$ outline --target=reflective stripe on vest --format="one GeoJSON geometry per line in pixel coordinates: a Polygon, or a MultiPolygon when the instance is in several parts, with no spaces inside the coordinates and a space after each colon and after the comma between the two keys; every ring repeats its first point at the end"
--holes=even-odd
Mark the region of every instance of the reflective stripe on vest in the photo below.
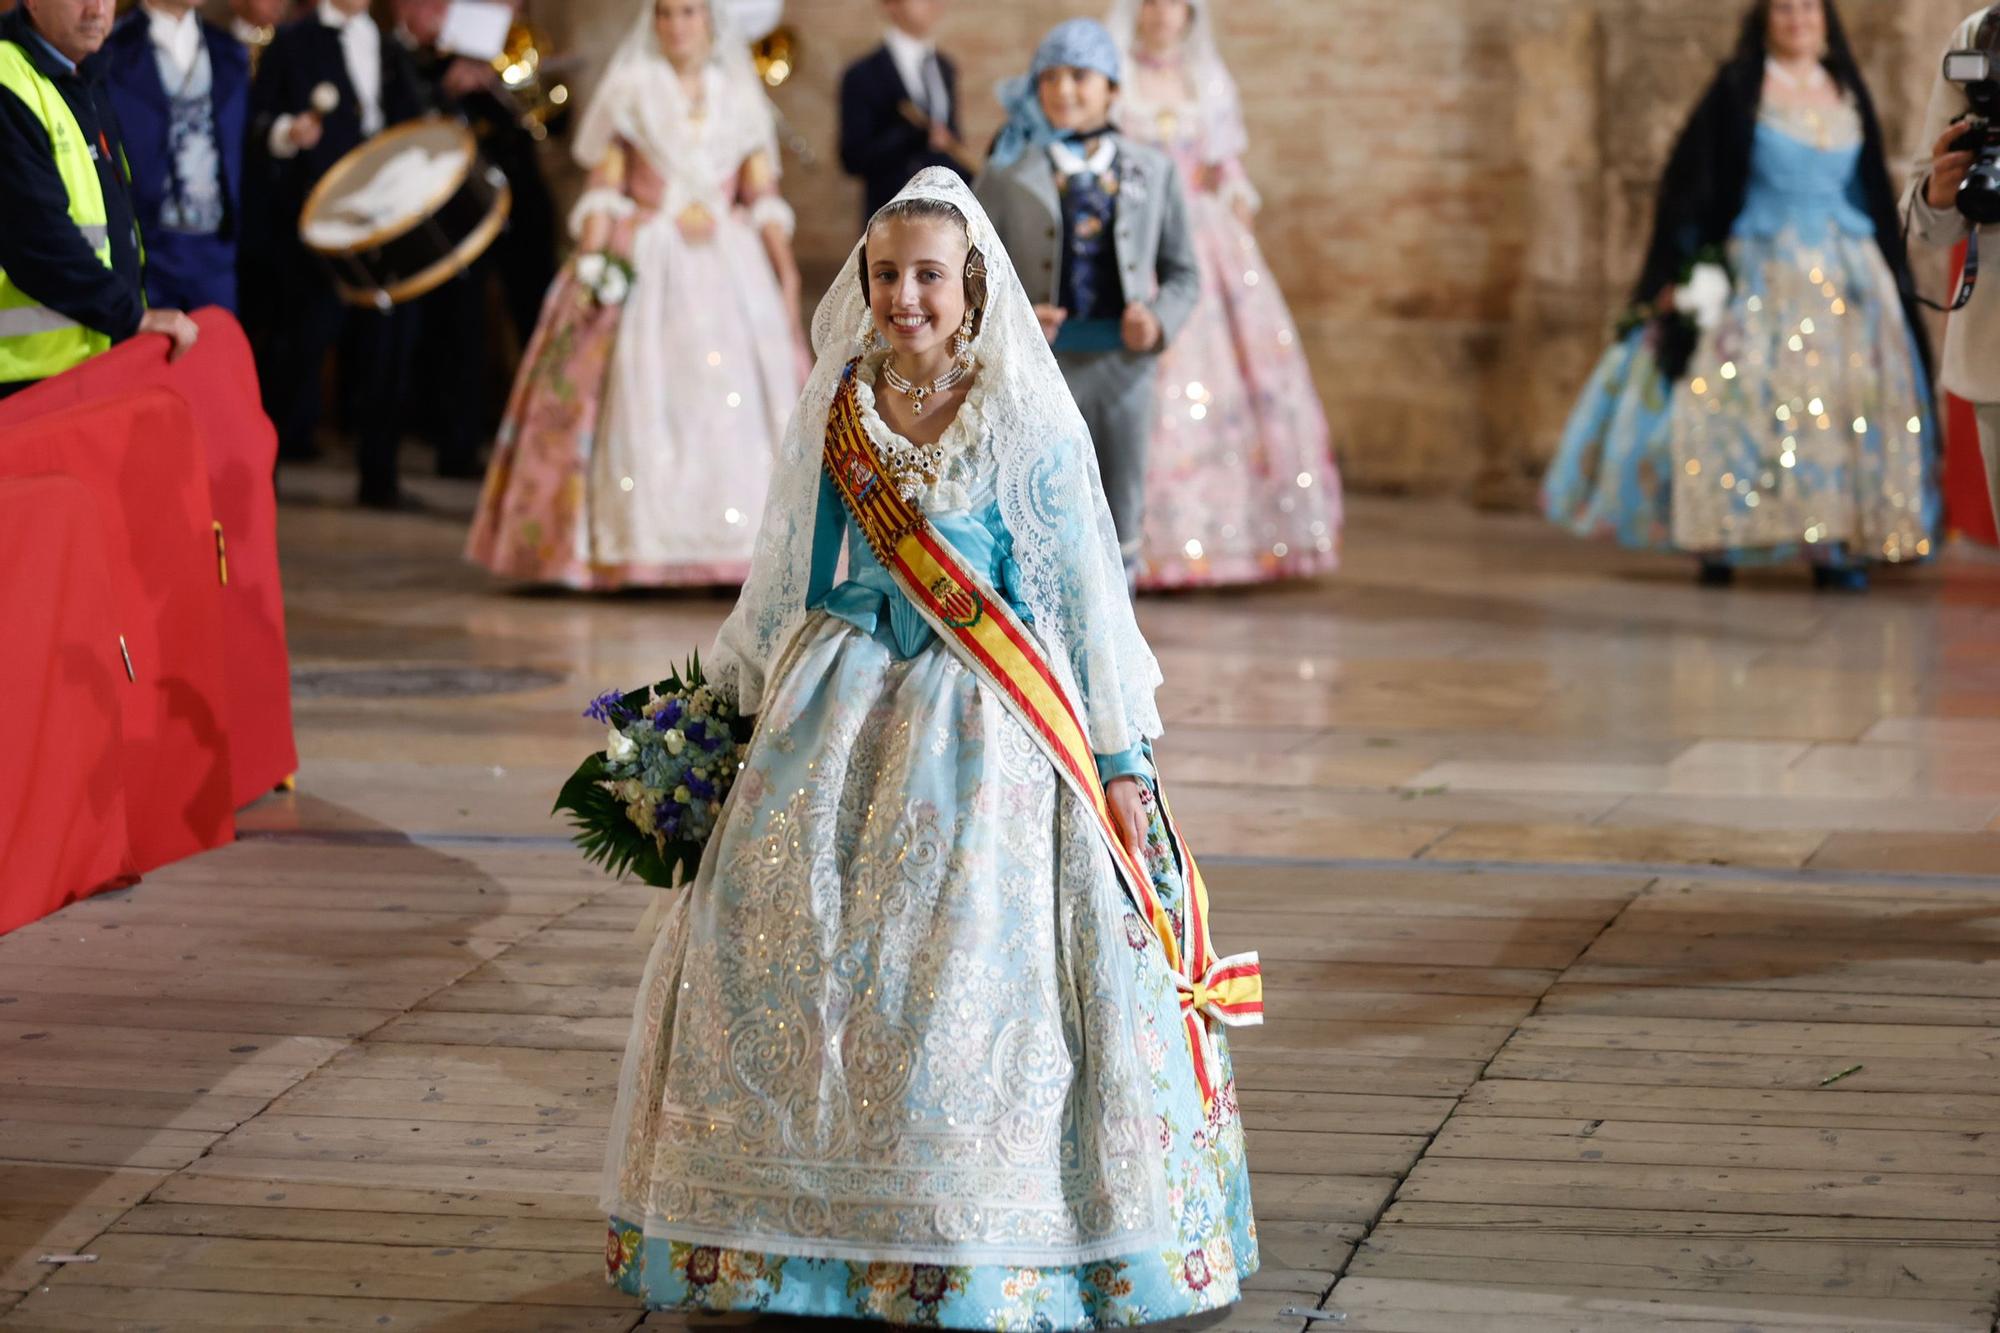
{"type": "MultiPolygon", "coordinates": [[[[0,87],[21,100],[40,120],[48,134],[54,162],[68,195],[68,216],[107,269],[113,267],[106,204],[91,145],[59,88],[39,71],[18,44],[0,40],[0,87]]],[[[50,378],[109,348],[110,335],[86,328],[44,305],[18,287],[5,272],[0,272],[0,383],[50,378]]]]}

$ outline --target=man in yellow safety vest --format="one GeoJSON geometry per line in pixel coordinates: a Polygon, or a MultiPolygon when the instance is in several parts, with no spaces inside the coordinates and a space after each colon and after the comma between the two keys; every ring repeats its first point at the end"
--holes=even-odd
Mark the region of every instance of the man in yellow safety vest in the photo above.
{"type": "Polygon", "coordinates": [[[0,195],[0,397],[60,373],[138,332],[158,332],[171,338],[175,357],[194,344],[198,328],[183,311],[145,309],[141,270],[143,254],[129,195],[129,175],[110,106],[91,56],[101,47],[112,27],[114,0],[26,0],[0,18],[0,195]]]}

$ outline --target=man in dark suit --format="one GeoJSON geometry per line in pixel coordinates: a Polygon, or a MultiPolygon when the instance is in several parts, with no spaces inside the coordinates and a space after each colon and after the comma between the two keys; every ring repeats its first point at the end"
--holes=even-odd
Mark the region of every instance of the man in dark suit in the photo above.
{"type": "Polygon", "coordinates": [[[972,180],[960,134],[956,65],[937,49],[933,34],[944,10],[944,0],[883,0],[888,24],[883,45],[850,66],[843,75],[840,98],[840,153],[845,171],[864,180],[864,221],[895,196],[914,174],[928,166],[945,166],[972,180]]]}
{"type": "Polygon", "coordinates": [[[233,311],[237,308],[236,248],[241,226],[241,188],[250,81],[248,53],[224,30],[201,19],[194,0],[146,0],[117,23],[105,47],[107,86],[118,118],[132,174],[132,193],[137,222],[146,248],[145,289],[150,305],[192,310],[213,304],[233,311]]]}
{"type": "Polygon", "coordinates": [[[368,14],[368,0],[322,0],[307,16],[279,29],[259,62],[254,84],[246,185],[267,193],[268,207],[251,206],[269,219],[270,268],[277,290],[272,333],[277,334],[265,385],[266,409],[278,428],[281,458],[310,458],[320,413],[319,374],[327,352],[347,333],[352,358],[342,366],[356,432],[360,504],[378,509],[406,507],[396,474],[404,395],[415,330],[414,312],[399,307],[380,312],[347,306],[337,296],[323,263],[299,240],[299,216],[310,191],[341,157],[383,129],[421,115],[426,103],[408,55],[368,14]],[[330,111],[315,109],[315,91],[325,85],[338,97],[330,111]]]}

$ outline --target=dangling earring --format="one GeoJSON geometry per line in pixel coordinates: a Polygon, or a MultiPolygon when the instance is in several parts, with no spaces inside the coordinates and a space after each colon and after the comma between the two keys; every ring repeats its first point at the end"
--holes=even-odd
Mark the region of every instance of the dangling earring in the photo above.
{"type": "Polygon", "coordinates": [[[870,354],[877,350],[881,344],[881,338],[871,313],[864,315],[858,335],[858,341],[864,355],[870,354]]]}
{"type": "Polygon", "coordinates": [[[963,322],[955,334],[953,342],[954,358],[962,362],[967,358],[975,326],[973,310],[968,309],[963,322]]]}

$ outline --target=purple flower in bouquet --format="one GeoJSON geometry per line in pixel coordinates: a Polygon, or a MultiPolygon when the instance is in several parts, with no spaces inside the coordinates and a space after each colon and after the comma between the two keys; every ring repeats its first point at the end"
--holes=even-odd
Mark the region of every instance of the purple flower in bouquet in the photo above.
{"type": "Polygon", "coordinates": [[[603,749],[593,752],[567,781],[557,799],[555,811],[568,813],[576,829],[574,839],[589,860],[602,864],[615,875],[629,873],[658,888],[672,887],[696,871],[741,764],[742,748],[751,738],[751,723],[704,682],[697,658],[680,674],[632,692],[609,691],[592,699],[584,715],[610,728],[603,749]]]}
{"type": "Polygon", "coordinates": [[[602,723],[610,724],[629,720],[629,714],[623,702],[623,692],[616,690],[609,690],[592,699],[582,715],[587,718],[602,723]]]}

